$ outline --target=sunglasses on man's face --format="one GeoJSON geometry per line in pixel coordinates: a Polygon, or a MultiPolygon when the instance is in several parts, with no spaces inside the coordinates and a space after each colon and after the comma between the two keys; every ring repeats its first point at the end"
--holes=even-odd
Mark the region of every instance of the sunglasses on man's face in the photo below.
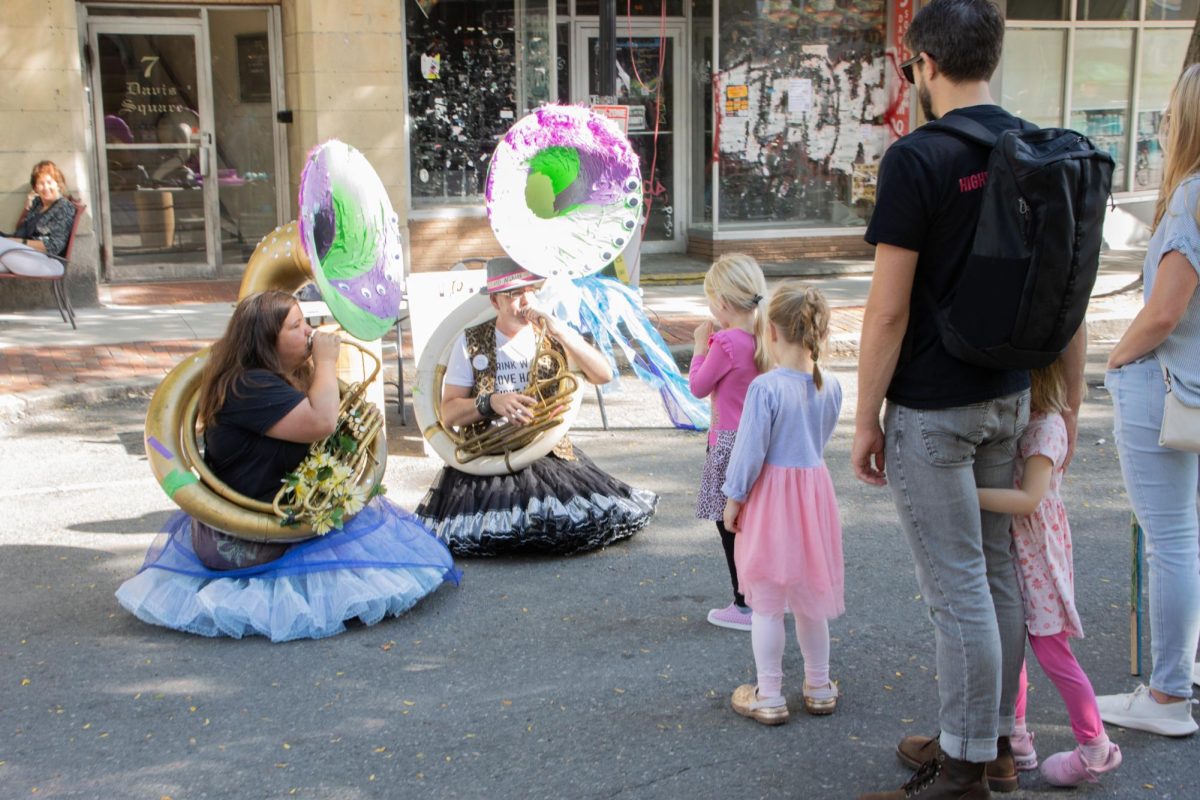
{"type": "Polygon", "coordinates": [[[495,293],[512,299],[518,299],[524,295],[530,293],[535,293],[542,288],[542,284],[536,284],[532,285],[528,285],[495,293]]]}
{"type": "Polygon", "coordinates": [[[923,55],[919,53],[899,64],[899,67],[908,83],[915,85],[914,66],[923,61],[923,55]]]}

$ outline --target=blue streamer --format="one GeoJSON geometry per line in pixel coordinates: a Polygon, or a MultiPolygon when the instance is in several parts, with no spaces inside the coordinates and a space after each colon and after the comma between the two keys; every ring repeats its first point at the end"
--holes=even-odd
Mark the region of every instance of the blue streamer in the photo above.
{"type": "Polygon", "coordinates": [[[676,428],[703,432],[709,425],[709,406],[691,394],[686,378],[680,374],[674,358],[665,342],[642,311],[640,298],[634,290],[618,281],[595,275],[572,280],[573,292],[561,285],[559,295],[549,301],[557,303],[557,312],[582,332],[592,336],[597,346],[615,368],[614,344],[619,347],[639,378],[659,391],[664,407],[676,428]],[[634,348],[633,343],[640,345],[642,352],[634,348]]]}

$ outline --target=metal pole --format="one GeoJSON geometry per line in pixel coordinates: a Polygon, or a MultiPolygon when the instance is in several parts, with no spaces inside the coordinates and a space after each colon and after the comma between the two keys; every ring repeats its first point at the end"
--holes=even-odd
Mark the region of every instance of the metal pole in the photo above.
{"type": "Polygon", "coordinates": [[[1131,515],[1131,549],[1129,613],[1130,617],[1130,673],[1136,676],[1142,673],[1142,654],[1143,624],[1142,620],[1144,581],[1143,567],[1144,563],[1144,532],[1135,515],[1131,515]]]}
{"type": "Polygon", "coordinates": [[[616,0],[599,0],[599,50],[597,63],[598,73],[598,94],[607,97],[615,96],[616,92],[616,0]]]}

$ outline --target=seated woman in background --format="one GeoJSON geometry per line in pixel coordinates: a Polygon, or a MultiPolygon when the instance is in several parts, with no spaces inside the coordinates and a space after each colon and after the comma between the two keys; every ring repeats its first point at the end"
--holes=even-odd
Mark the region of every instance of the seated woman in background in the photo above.
{"type": "Polygon", "coordinates": [[[67,195],[67,182],[59,169],[52,161],[41,161],[32,170],[30,181],[33,193],[26,207],[26,214],[12,235],[0,237],[0,271],[32,277],[57,277],[64,273],[63,264],[48,256],[61,256],[65,254],[76,212],[75,207],[67,195]]]}
{"type": "MultiPolygon", "coordinates": [[[[328,636],[344,631],[344,621],[357,617],[368,626],[388,615],[399,615],[447,580],[458,581],[448,549],[408,513],[381,497],[375,497],[342,529],[295,544],[254,542],[227,535],[178,511],[149,550],[140,572],[121,586],[116,596],[125,608],[146,622],[206,636],[260,634],[277,641],[328,636]]],[[[310,329],[295,298],[283,292],[269,291],[248,296],[239,303],[222,338],[214,344],[201,384],[199,417],[204,427],[205,460],[219,478],[242,495],[271,502],[285,479],[307,457],[310,445],[331,435],[337,424],[340,397],[335,369],[340,341],[335,334],[310,329]]]]}

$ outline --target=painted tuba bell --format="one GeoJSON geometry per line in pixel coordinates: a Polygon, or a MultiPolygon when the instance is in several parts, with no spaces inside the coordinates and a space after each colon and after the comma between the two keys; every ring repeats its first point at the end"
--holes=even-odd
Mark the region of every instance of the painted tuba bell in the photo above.
{"type": "MultiPolygon", "coordinates": [[[[238,299],[269,289],[293,292],[311,280],[316,283],[331,314],[348,334],[365,342],[379,338],[396,323],[401,297],[403,259],[398,220],[379,177],[359,150],[332,139],[311,152],[301,177],[298,220],[275,229],[258,244],[245,269],[238,299]]],[[[169,497],[193,518],[230,535],[254,541],[298,542],[322,532],[304,520],[320,497],[285,500],[283,488],[273,504],[242,496],[218,479],[203,461],[196,434],[200,381],[210,351],[206,347],[180,363],[165,377],[150,400],[145,429],[146,451],[152,470],[169,497]]],[[[376,493],[384,473],[387,451],[381,411],[363,395],[380,368],[378,359],[365,348],[357,348],[375,361],[372,374],[364,380],[343,386],[337,435],[350,436],[356,440],[346,466],[361,497],[376,493]]],[[[344,345],[355,346],[345,336],[344,345]]]]}
{"type": "MultiPolygon", "coordinates": [[[[582,106],[546,105],[517,121],[500,141],[490,162],[486,190],[486,206],[493,233],[508,255],[523,268],[539,276],[560,281],[590,275],[613,263],[637,235],[642,208],[642,186],[638,158],[626,137],[613,122],[582,106]]],[[[534,398],[538,416],[531,425],[494,424],[482,432],[455,429],[442,423],[441,404],[443,380],[453,344],[463,329],[495,318],[495,312],[485,294],[468,299],[436,328],[421,356],[413,395],[414,409],[422,434],[436,453],[452,468],[479,475],[497,475],[517,471],[550,452],[569,429],[581,404],[583,383],[568,372],[564,362],[552,377],[531,380],[526,392],[534,398]]]]}

